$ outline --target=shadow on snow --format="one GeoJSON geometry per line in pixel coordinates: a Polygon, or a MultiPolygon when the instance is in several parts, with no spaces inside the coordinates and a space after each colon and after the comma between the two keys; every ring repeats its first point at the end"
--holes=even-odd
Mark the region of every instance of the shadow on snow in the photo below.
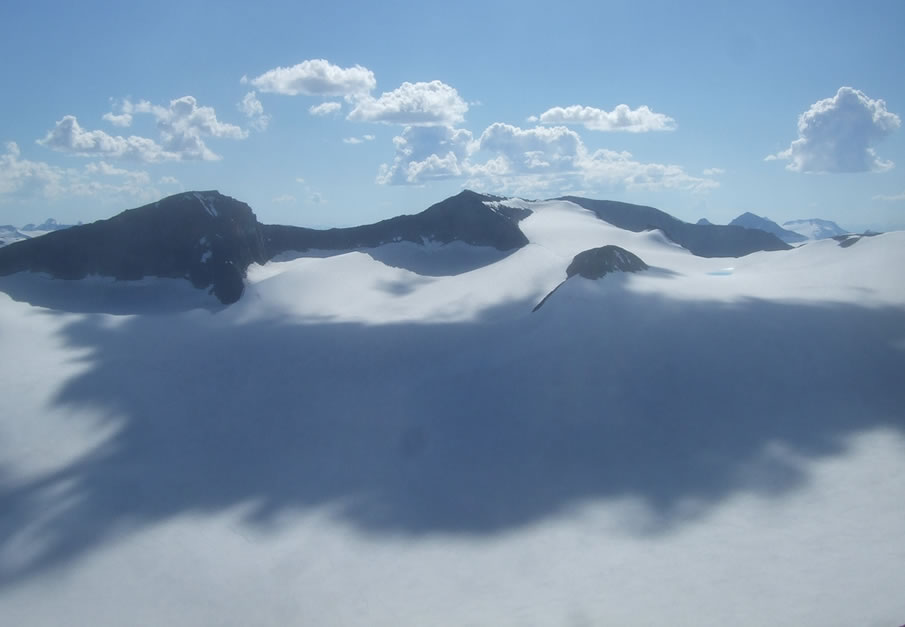
{"type": "Polygon", "coordinates": [[[0,491],[0,553],[27,524],[40,526],[44,547],[18,567],[0,572],[0,583],[9,583],[98,549],[126,528],[152,524],[186,513],[214,513],[244,503],[254,505],[245,523],[265,529],[279,513],[327,505],[342,520],[366,532],[404,534],[492,534],[530,524],[586,502],[630,498],[644,504],[650,515],[632,533],[666,533],[739,491],[780,497],[808,482],[807,466],[794,460],[841,454],[850,435],[880,427],[903,430],[905,351],[893,344],[905,327],[905,311],[834,305],[791,305],[752,300],[736,304],[686,303],[627,293],[618,288],[607,297],[578,299],[560,292],[535,314],[522,302],[519,315],[492,315],[471,323],[374,325],[277,321],[231,324],[227,312],[134,317],[113,328],[91,314],[63,328],[67,344],[90,351],[90,370],[66,382],[54,403],[65,409],[90,408],[122,423],[109,443],[49,476],[0,491]],[[66,495],[50,513],[38,503],[55,493],[66,495]],[[795,455],[770,455],[777,443],[795,455]]]}

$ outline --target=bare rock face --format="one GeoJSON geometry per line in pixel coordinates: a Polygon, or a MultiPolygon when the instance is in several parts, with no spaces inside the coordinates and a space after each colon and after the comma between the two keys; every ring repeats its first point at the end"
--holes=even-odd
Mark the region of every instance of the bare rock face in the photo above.
{"type": "Polygon", "coordinates": [[[285,251],[305,251],[310,249],[335,250],[373,248],[387,243],[405,241],[420,244],[429,241],[445,244],[454,241],[460,241],[471,245],[492,247],[502,251],[520,248],[529,242],[517,225],[531,211],[499,205],[497,197],[464,191],[430,207],[419,214],[398,216],[372,224],[345,228],[318,230],[300,227],[276,225],[261,225],[270,258],[285,251]]]}
{"type": "Polygon", "coordinates": [[[135,280],[149,276],[187,279],[197,288],[209,288],[220,301],[226,304],[238,301],[244,289],[244,278],[248,264],[267,261],[264,245],[255,215],[248,205],[214,191],[180,193],[148,205],[125,211],[112,218],[49,233],[45,235],[0,248],[0,276],[22,271],[44,272],[61,279],[80,279],[90,275],[110,276],[120,280],[135,280]]]}
{"type": "Polygon", "coordinates": [[[224,304],[234,303],[242,296],[247,268],[252,263],[264,263],[283,251],[368,249],[392,242],[407,241],[417,243],[458,241],[503,251],[518,248],[528,243],[517,223],[531,211],[504,206],[499,199],[466,190],[415,215],[400,216],[369,225],[339,229],[317,230],[298,227],[260,224],[248,205],[215,191],[187,192],[123,212],[111,218],[50,233],[0,248],[0,276],[26,271],[47,273],[60,279],[80,279],[90,275],[107,276],[126,281],[146,277],[185,278],[197,288],[208,289],[224,304]]]}
{"type": "Polygon", "coordinates": [[[567,277],[578,275],[588,279],[598,279],[612,272],[636,272],[649,269],[648,265],[634,254],[620,247],[612,245],[586,250],[575,256],[567,269],[567,277]]]}

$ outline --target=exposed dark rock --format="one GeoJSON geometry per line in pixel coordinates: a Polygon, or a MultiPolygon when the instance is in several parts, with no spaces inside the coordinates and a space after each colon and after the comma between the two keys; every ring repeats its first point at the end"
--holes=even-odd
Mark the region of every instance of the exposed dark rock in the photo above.
{"type": "Polygon", "coordinates": [[[148,276],[188,279],[197,288],[209,288],[225,305],[237,301],[242,295],[247,267],[254,262],[263,263],[284,251],[304,251],[310,249],[339,250],[371,248],[390,242],[407,241],[422,244],[426,241],[445,243],[457,241],[509,251],[528,242],[516,223],[531,211],[488,204],[501,199],[466,190],[416,215],[400,216],[369,225],[342,229],[318,230],[289,226],[261,225],[248,205],[214,191],[182,193],[155,203],[126,211],[110,219],[51,232],[40,237],[4,246],[0,251],[0,276],[22,271],[44,272],[61,279],[78,279],[93,274],[124,280],[135,280],[148,276]]]}
{"type": "Polygon", "coordinates": [[[807,237],[794,231],[784,229],[774,222],[765,217],[758,216],[750,212],[745,212],[730,222],[730,225],[740,226],[745,228],[756,229],[771,233],[786,243],[799,243],[807,240],[807,237]]]}
{"type": "Polygon", "coordinates": [[[872,237],[880,234],[880,233],[869,231],[862,234],[852,234],[840,235],[832,237],[835,241],[839,242],[839,246],[845,248],[849,247],[855,244],[864,237],[872,237]]]}
{"type": "Polygon", "coordinates": [[[147,276],[189,279],[198,288],[210,288],[223,303],[235,302],[241,295],[246,267],[253,262],[265,262],[267,258],[256,218],[248,205],[214,191],[179,194],[145,206],[125,211],[112,218],[49,233],[40,237],[15,243],[0,249],[0,276],[22,271],[44,272],[61,279],[79,279],[92,274],[112,277],[122,280],[135,280],[147,276]]]}
{"type": "Polygon", "coordinates": [[[682,221],[656,208],[613,201],[595,200],[572,196],[567,196],[559,199],[573,202],[593,212],[601,219],[617,227],[635,232],[639,232],[651,227],[662,230],[667,237],[700,257],[739,257],[758,251],[789,250],[791,247],[772,234],[763,231],[734,226],[690,224],[682,221]]]}
{"type": "Polygon", "coordinates": [[[491,208],[484,202],[493,202],[498,198],[466,190],[435,205],[418,214],[399,216],[368,225],[321,230],[279,225],[261,225],[269,259],[284,251],[305,251],[310,249],[341,250],[371,248],[392,242],[406,241],[422,244],[426,241],[445,243],[459,241],[478,246],[488,246],[501,250],[510,250],[526,245],[528,241],[517,225],[518,221],[526,216],[525,210],[514,208],[491,208]]]}
{"type": "Polygon", "coordinates": [[[646,270],[650,268],[638,256],[618,246],[609,245],[587,250],[575,256],[567,269],[567,278],[577,275],[590,279],[599,279],[611,272],[634,272],[646,270]]]}
{"type": "Polygon", "coordinates": [[[586,250],[576,255],[566,270],[567,278],[549,293],[533,308],[532,312],[539,310],[550,297],[567,281],[576,275],[593,280],[599,279],[611,273],[618,272],[635,272],[648,270],[649,266],[636,255],[620,247],[612,245],[607,245],[602,247],[586,250]]]}

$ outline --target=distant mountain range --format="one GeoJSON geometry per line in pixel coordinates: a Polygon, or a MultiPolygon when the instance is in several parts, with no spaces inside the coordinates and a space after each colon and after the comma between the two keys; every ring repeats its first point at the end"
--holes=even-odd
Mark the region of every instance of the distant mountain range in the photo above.
{"type": "MultiPolygon", "coordinates": [[[[415,245],[461,243],[504,251],[519,249],[529,242],[518,223],[533,212],[499,197],[466,190],[415,215],[404,215],[363,226],[322,230],[259,223],[249,205],[215,191],[185,192],[93,223],[66,228],[51,219],[34,229],[50,231],[40,237],[22,240],[0,249],[0,276],[23,271],[44,272],[61,279],[78,279],[90,275],[110,276],[120,280],[133,280],[148,276],[186,278],[197,288],[209,289],[223,303],[233,303],[242,295],[246,270],[251,263],[262,264],[285,252],[366,250],[404,241],[415,245]]],[[[653,207],[569,196],[560,198],[589,210],[603,221],[634,233],[659,229],[667,238],[699,257],[740,257],[756,251],[776,251],[790,248],[773,233],[736,225],[689,224],[653,207]]]]}
{"type": "MultiPolygon", "coordinates": [[[[750,229],[756,229],[770,233],[788,244],[796,244],[811,240],[826,239],[851,233],[832,221],[815,218],[786,221],[782,226],[767,218],[748,212],[744,212],[728,224],[750,229]]],[[[697,221],[697,225],[711,225],[714,224],[704,217],[697,221]]]]}
{"type": "Polygon", "coordinates": [[[796,232],[785,229],[767,218],[756,215],[750,212],[745,212],[730,222],[730,225],[742,226],[746,228],[757,229],[771,233],[783,241],[790,244],[804,242],[809,238],[796,232]]]}
{"type": "Polygon", "coordinates": [[[59,230],[67,229],[74,225],[59,224],[54,218],[48,218],[44,223],[37,225],[30,223],[21,227],[17,227],[10,225],[0,225],[0,247],[19,241],[46,234],[46,233],[59,230]]]}

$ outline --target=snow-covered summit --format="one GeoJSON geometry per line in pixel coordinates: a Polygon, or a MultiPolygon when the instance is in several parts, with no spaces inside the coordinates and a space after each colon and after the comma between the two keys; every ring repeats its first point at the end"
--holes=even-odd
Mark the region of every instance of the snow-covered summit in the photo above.
{"type": "Polygon", "coordinates": [[[829,238],[849,233],[833,221],[823,219],[811,218],[788,221],[783,224],[783,228],[797,233],[810,240],[816,240],[829,238]]]}

